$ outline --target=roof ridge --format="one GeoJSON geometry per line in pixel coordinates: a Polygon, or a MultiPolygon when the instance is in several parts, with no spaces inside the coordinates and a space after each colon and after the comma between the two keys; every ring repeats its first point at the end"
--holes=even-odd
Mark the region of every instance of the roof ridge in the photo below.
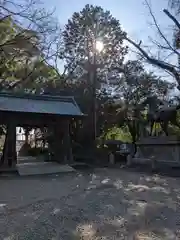
{"type": "Polygon", "coordinates": [[[37,94],[21,93],[12,93],[4,92],[0,92],[0,97],[18,98],[27,99],[36,100],[40,100],[49,101],[47,100],[54,101],[60,101],[71,102],[75,104],[75,100],[73,96],[61,96],[57,95],[43,94],[37,94]]]}
{"type": "Polygon", "coordinates": [[[3,112],[20,112],[33,113],[52,114],[66,116],[84,116],[84,115],[81,111],[74,98],[75,97],[67,96],[57,96],[46,95],[44,94],[40,95],[12,93],[0,93],[0,111],[3,112]]]}

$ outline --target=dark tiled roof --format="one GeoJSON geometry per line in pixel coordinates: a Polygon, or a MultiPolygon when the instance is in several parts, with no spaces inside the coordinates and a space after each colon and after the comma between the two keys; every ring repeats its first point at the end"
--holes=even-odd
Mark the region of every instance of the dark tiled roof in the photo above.
{"type": "Polygon", "coordinates": [[[1,93],[0,96],[0,111],[16,112],[37,113],[48,114],[52,114],[64,116],[83,116],[83,114],[76,103],[76,102],[73,97],[64,97],[45,95],[22,94],[17,94],[1,93]]]}

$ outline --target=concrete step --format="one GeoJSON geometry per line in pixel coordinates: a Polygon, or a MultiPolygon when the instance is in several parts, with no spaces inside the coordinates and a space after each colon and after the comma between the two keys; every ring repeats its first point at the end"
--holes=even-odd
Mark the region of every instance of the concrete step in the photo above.
{"type": "Polygon", "coordinates": [[[17,170],[20,176],[36,175],[49,174],[57,173],[68,172],[74,172],[75,170],[74,168],[68,165],[59,164],[54,162],[32,162],[30,163],[21,163],[16,165],[17,170]]]}
{"type": "Polygon", "coordinates": [[[26,156],[18,156],[17,161],[19,164],[22,163],[27,163],[40,162],[44,162],[44,159],[41,157],[26,156]]]}

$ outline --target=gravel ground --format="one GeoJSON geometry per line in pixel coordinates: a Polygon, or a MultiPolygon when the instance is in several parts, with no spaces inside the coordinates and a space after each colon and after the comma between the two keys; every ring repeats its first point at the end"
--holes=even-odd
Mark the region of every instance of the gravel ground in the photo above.
{"type": "Polygon", "coordinates": [[[0,240],[61,240],[82,239],[86,240],[109,239],[125,239],[129,240],[142,239],[146,240],[153,239],[164,239],[162,240],[180,239],[180,206],[179,202],[180,194],[180,179],[140,173],[117,169],[97,169],[91,172],[72,173],[67,175],[39,177],[29,177],[1,178],[0,183],[0,240]]]}

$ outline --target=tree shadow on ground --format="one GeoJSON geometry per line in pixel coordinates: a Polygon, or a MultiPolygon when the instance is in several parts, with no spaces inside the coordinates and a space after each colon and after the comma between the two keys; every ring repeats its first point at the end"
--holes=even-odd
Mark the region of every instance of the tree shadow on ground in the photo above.
{"type": "Polygon", "coordinates": [[[149,239],[171,239],[175,239],[180,236],[178,233],[178,228],[180,223],[178,215],[179,207],[178,200],[180,195],[173,194],[179,192],[179,189],[170,189],[166,180],[158,176],[149,177],[141,176],[139,180],[131,179],[128,180],[127,178],[123,181],[121,177],[112,182],[112,179],[107,178],[101,181],[101,185],[93,185],[91,180],[90,185],[87,190],[87,194],[84,195],[84,201],[89,203],[89,199],[92,199],[91,195],[101,196],[99,202],[101,203],[96,211],[96,218],[89,223],[79,224],[76,229],[77,239],[149,239]]]}
{"type": "Polygon", "coordinates": [[[163,176],[171,177],[180,178],[180,167],[172,167],[164,165],[159,166],[154,170],[153,170],[151,165],[139,164],[134,164],[134,165],[130,167],[125,165],[120,167],[129,172],[131,172],[144,173],[152,175],[155,174],[155,173],[160,175],[163,176]]]}
{"type": "MultiPolygon", "coordinates": [[[[19,209],[6,218],[0,215],[0,222],[2,226],[0,229],[4,229],[3,238],[7,240],[5,237],[12,236],[8,239],[32,239],[36,240],[43,239],[54,240],[65,239],[82,239],[86,240],[93,239],[161,239],[169,240],[174,239],[179,239],[178,231],[180,222],[179,218],[180,212],[179,202],[180,196],[180,188],[179,183],[176,179],[168,178],[156,175],[150,175],[128,172],[124,170],[106,169],[96,170],[92,173],[80,173],[71,177],[75,187],[69,194],[59,199],[53,198],[42,201],[37,201],[31,205],[24,206],[24,209],[19,209]]],[[[55,189],[56,192],[62,189],[55,189]]]]}

